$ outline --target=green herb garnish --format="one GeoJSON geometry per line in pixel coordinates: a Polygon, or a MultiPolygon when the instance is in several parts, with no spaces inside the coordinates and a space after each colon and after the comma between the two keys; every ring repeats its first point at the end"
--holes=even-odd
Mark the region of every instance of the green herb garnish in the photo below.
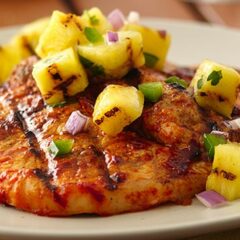
{"type": "Polygon", "coordinates": [[[91,25],[95,26],[99,24],[99,19],[94,15],[90,16],[89,17],[89,18],[91,25]]]}
{"type": "Polygon", "coordinates": [[[158,57],[152,54],[146,52],[142,53],[144,54],[145,60],[145,64],[146,66],[151,68],[155,66],[159,59],[158,57]]]}
{"type": "Polygon", "coordinates": [[[97,29],[89,27],[87,27],[84,29],[84,33],[86,37],[90,42],[95,43],[99,42],[103,42],[103,38],[101,34],[97,31],[97,29]]]}
{"type": "Polygon", "coordinates": [[[216,86],[222,78],[222,72],[221,70],[217,71],[213,70],[215,71],[212,71],[210,75],[208,76],[207,81],[211,81],[211,85],[216,86]]]}
{"type": "Polygon", "coordinates": [[[65,101],[58,103],[50,105],[50,106],[54,108],[58,107],[62,107],[66,105],[68,103],[65,101]]]}
{"type": "Polygon", "coordinates": [[[203,76],[198,80],[197,84],[197,88],[200,89],[202,88],[203,84],[203,76]]]}
{"type": "Polygon", "coordinates": [[[203,139],[204,137],[204,145],[207,151],[208,151],[208,154],[211,160],[212,159],[214,158],[215,149],[215,145],[216,146],[220,144],[225,144],[227,142],[225,137],[220,135],[212,134],[204,134],[203,139]]]}
{"type": "Polygon", "coordinates": [[[176,76],[173,76],[168,78],[164,81],[167,83],[171,85],[185,89],[189,86],[188,85],[186,81],[182,79],[180,79],[180,78],[176,76]]]}
{"type": "Polygon", "coordinates": [[[85,9],[84,14],[86,14],[89,19],[90,24],[93,26],[100,24],[99,23],[99,19],[95,16],[97,15],[92,15],[92,17],[87,9],[86,11],[85,9]]]}
{"type": "Polygon", "coordinates": [[[139,83],[138,88],[144,95],[145,99],[146,99],[151,102],[157,102],[159,100],[163,93],[163,88],[161,83],[159,82],[150,82],[146,83],[140,84],[139,83]]]}
{"type": "Polygon", "coordinates": [[[52,140],[48,148],[49,153],[50,153],[53,158],[57,156],[59,156],[67,154],[71,152],[74,142],[74,140],[72,139],[62,139],[60,140],[52,140]]]}
{"type": "Polygon", "coordinates": [[[103,66],[99,65],[98,65],[94,63],[88,59],[80,55],[80,60],[84,67],[86,67],[90,72],[93,77],[96,76],[103,76],[105,75],[103,66]]]}

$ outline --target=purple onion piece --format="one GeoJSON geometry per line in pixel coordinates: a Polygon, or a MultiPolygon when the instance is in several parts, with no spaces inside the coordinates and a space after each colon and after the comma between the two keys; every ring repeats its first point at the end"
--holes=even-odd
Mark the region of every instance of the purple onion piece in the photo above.
{"type": "Polygon", "coordinates": [[[125,18],[123,14],[119,9],[117,9],[113,10],[108,16],[108,19],[111,24],[112,25],[114,30],[116,31],[120,29],[124,24],[125,20],[125,18]]]}
{"type": "Polygon", "coordinates": [[[210,208],[215,208],[224,205],[228,204],[227,203],[226,199],[223,196],[216,192],[212,190],[206,190],[208,191],[204,191],[198,194],[196,194],[197,199],[207,207],[210,208]]]}
{"type": "Polygon", "coordinates": [[[119,40],[118,33],[117,32],[113,32],[109,31],[107,34],[107,36],[108,42],[112,43],[120,41],[119,40]]]}
{"type": "Polygon", "coordinates": [[[76,135],[77,133],[85,131],[87,129],[89,118],[81,113],[80,111],[76,111],[72,112],[69,118],[66,123],[65,127],[66,131],[73,135],[76,135]]]}

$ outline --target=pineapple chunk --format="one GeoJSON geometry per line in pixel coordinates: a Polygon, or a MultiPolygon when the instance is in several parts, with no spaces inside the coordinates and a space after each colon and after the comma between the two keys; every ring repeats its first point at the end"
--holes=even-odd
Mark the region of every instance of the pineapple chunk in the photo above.
{"type": "Polygon", "coordinates": [[[0,46],[0,62],[1,66],[0,77],[0,85],[5,82],[11,73],[15,65],[21,60],[20,55],[17,50],[15,45],[10,44],[7,44],[0,46]]]}
{"type": "Polygon", "coordinates": [[[0,79],[0,84],[2,83],[8,78],[16,64],[18,64],[21,60],[26,58],[34,54],[34,50],[37,44],[40,35],[43,31],[47,25],[48,21],[48,18],[43,18],[45,19],[40,19],[36,21],[26,25],[18,34],[11,39],[10,43],[0,46],[0,62],[1,66],[0,79]]]}
{"type": "Polygon", "coordinates": [[[235,103],[236,102],[238,89],[240,85],[240,76],[238,72],[233,69],[216,63],[208,60],[205,60],[200,64],[190,86],[194,86],[194,97],[197,102],[201,107],[211,109],[227,117],[231,118],[231,114],[235,103]]]}
{"type": "Polygon", "coordinates": [[[65,50],[54,55],[41,60],[35,64],[32,73],[37,85],[41,92],[43,97],[47,104],[52,105],[57,104],[63,102],[65,97],[74,95],[83,91],[87,87],[88,83],[87,77],[85,71],[82,66],[77,55],[72,47],[65,50]]]}
{"type": "Polygon", "coordinates": [[[212,168],[212,171],[207,180],[206,187],[207,189],[216,191],[222,195],[228,200],[234,200],[240,198],[240,190],[239,192],[240,184],[240,143],[229,143],[227,144],[219,145],[215,147],[215,155],[212,168]]]}
{"type": "Polygon", "coordinates": [[[146,27],[136,24],[126,24],[123,28],[123,30],[129,30],[136,31],[140,33],[141,33],[143,41],[143,50],[146,62],[146,65],[153,68],[157,70],[161,70],[163,68],[167,54],[170,45],[171,39],[170,35],[167,32],[163,31],[159,31],[146,27]]]}
{"type": "Polygon", "coordinates": [[[33,53],[34,51],[35,53],[35,48],[36,48],[39,41],[39,39],[41,35],[47,27],[50,19],[48,18],[41,18],[26,25],[22,28],[19,34],[14,37],[12,41],[15,42],[22,42],[23,47],[24,46],[33,53]]]}
{"type": "Polygon", "coordinates": [[[144,99],[143,94],[134,87],[127,86],[113,85],[108,85],[100,94],[97,99],[94,107],[93,118],[94,123],[98,125],[105,133],[112,136],[116,135],[122,131],[124,127],[128,125],[135,120],[141,115],[143,109],[144,99]]]}
{"type": "Polygon", "coordinates": [[[120,78],[124,76],[132,67],[141,67],[144,63],[144,57],[142,51],[142,39],[140,34],[136,32],[132,32],[119,32],[119,41],[115,43],[111,44],[104,43],[97,45],[92,45],[78,46],[78,51],[81,60],[84,66],[89,70],[89,74],[94,76],[98,75],[102,75],[106,78],[120,78]]]}
{"type": "Polygon", "coordinates": [[[36,49],[36,53],[42,58],[47,56],[52,55],[67,48],[76,46],[78,44],[86,43],[88,42],[83,32],[82,22],[80,18],[73,14],[65,14],[59,11],[54,11],[52,15],[49,23],[47,27],[43,33],[40,37],[39,42],[36,49]]]}
{"type": "Polygon", "coordinates": [[[89,10],[85,10],[81,18],[85,27],[93,27],[97,29],[99,33],[103,34],[107,31],[112,29],[112,27],[108,20],[107,19],[103,14],[99,8],[94,7],[89,10]]]}

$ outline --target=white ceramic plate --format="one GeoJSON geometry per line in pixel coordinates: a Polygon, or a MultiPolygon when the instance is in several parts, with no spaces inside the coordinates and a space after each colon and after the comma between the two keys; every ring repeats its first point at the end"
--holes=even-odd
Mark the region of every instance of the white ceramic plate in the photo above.
{"type": "MultiPolygon", "coordinates": [[[[23,212],[4,206],[0,207],[0,239],[14,240],[41,239],[65,239],[63,240],[78,239],[86,240],[93,239],[147,239],[174,239],[191,236],[238,227],[240,227],[240,201],[233,202],[226,206],[218,209],[208,209],[200,204],[196,199],[191,206],[179,206],[167,204],[154,209],[142,212],[125,214],[109,217],[83,216],[63,218],[54,218],[42,217],[23,212]]],[[[179,22],[156,19],[145,19],[143,23],[160,29],[167,29],[172,35],[172,44],[168,60],[183,65],[200,63],[203,59],[208,58],[219,62],[237,67],[240,67],[240,32],[236,30],[217,27],[211,27],[206,25],[186,22],[179,22]]],[[[5,42],[19,27],[14,27],[0,30],[0,42],[5,42]]]]}

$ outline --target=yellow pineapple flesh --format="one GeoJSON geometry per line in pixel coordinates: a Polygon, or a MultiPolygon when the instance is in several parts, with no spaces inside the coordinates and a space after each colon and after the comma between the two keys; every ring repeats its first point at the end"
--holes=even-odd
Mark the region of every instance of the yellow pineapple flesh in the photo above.
{"type": "Polygon", "coordinates": [[[209,60],[205,60],[200,64],[194,77],[190,85],[194,87],[194,96],[196,101],[200,106],[204,108],[211,109],[225,116],[230,118],[237,98],[237,94],[240,83],[240,74],[232,68],[224,66],[209,60]]]}
{"type": "Polygon", "coordinates": [[[98,8],[95,7],[88,10],[85,10],[81,17],[83,24],[86,27],[92,27],[97,29],[99,33],[103,34],[107,31],[112,29],[112,26],[104,15],[99,8],[98,8]]]}
{"type": "Polygon", "coordinates": [[[90,75],[97,75],[96,73],[102,75],[106,78],[120,78],[124,76],[132,67],[141,67],[144,63],[144,58],[142,50],[142,39],[140,34],[136,32],[132,32],[118,32],[119,41],[115,43],[110,44],[106,43],[95,45],[90,45],[78,46],[78,51],[81,60],[83,64],[89,71],[90,75]]]}
{"type": "Polygon", "coordinates": [[[217,192],[223,196],[228,200],[234,200],[240,198],[240,190],[239,192],[240,186],[240,143],[226,143],[228,144],[223,144],[215,147],[215,152],[213,164],[211,173],[207,179],[206,188],[209,190],[213,190],[217,192]]]}
{"type": "Polygon", "coordinates": [[[74,47],[79,44],[87,43],[88,42],[83,32],[83,25],[82,21],[80,17],[73,14],[66,14],[59,11],[54,11],[47,27],[40,37],[39,42],[36,48],[36,53],[42,58],[56,53],[70,47],[74,47]]]}
{"type": "Polygon", "coordinates": [[[163,68],[168,51],[170,45],[171,39],[171,38],[170,34],[165,31],[158,31],[154,29],[136,24],[127,24],[121,29],[124,30],[131,31],[135,31],[139,32],[142,36],[143,42],[143,50],[146,61],[146,65],[153,68],[157,70],[161,70],[163,68]]]}
{"type": "Polygon", "coordinates": [[[12,44],[7,44],[0,46],[0,63],[1,67],[0,76],[0,85],[5,82],[11,73],[14,67],[21,59],[16,48],[17,47],[12,46],[12,44]]]}
{"type": "Polygon", "coordinates": [[[142,113],[144,101],[144,97],[142,93],[134,87],[127,86],[113,85],[108,85],[100,94],[97,99],[94,107],[93,118],[94,123],[98,125],[102,131],[103,131],[107,134],[112,136],[116,135],[122,131],[124,127],[128,125],[139,117],[142,113]]]}
{"type": "Polygon", "coordinates": [[[47,27],[50,20],[50,18],[46,17],[47,18],[42,18],[25,25],[16,36],[13,37],[12,41],[15,42],[22,42],[22,44],[26,47],[32,51],[30,52],[35,52],[35,50],[37,46],[41,35],[47,27]]]}
{"type": "Polygon", "coordinates": [[[35,64],[32,73],[37,85],[40,90],[43,97],[47,104],[54,105],[63,102],[65,99],[65,97],[72,96],[78,93],[83,91],[87,87],[88,83],[87,77],[84,69],[81,64],[77,55],[73,48],[69,48],[65,50],[54,55],[41,60],[35,64]]]}

